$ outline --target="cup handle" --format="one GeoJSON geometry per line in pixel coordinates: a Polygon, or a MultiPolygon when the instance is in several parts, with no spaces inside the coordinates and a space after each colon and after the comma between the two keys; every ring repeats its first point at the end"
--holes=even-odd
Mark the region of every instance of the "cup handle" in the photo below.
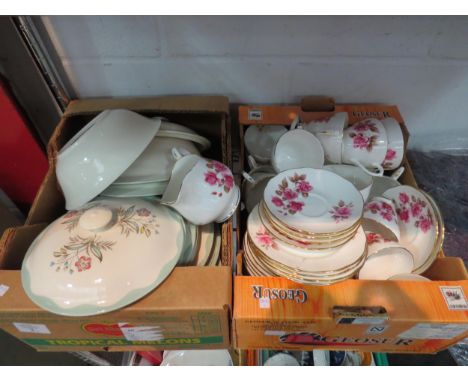
{"type": "Polygon", "coordinates": [[[183,157],[191,154],[189,151],[183,148],[178,148],[174,147],[171,149],[171,153],[174,159],[177,161],[181,159],[183,157]]]}
{"type": "Polygon", "coordinates": [[[292,130],[296,129],[299,122],[299,115],[296,115],[290,126],[289,130],[292,130]]]}
{"type": "Polygon", "coordinates": [[[251,169],[255,169],[259,167],[255,159],[252,155],[249,155],[247,159],[248,159],[248,163],[251,169]]]}
{"type": "Polygon", "coordinates": [[[242,173],[242,177],[243,176],[245,180],[254,185],[256,184],[256,182],[253,177],[248,174],[247,172],[243,171],[242,173]]]}
{"type": "Polygon", "coordinates": [[[353,159],[352,158],[351,162],[362,169],[363,171],[372,176],[383,176],[384,172],[384,170],[382,166],[378,163],[374,163],[372,164],[377,170],[377,172],[374,172],[370,171],[357,160],[353,159]]]}
{"type": "Polygon", "coordinates": [[[404,173],[405,169],[402,165],[401,167],[394,171],[390,176],[392,179],[397,180],[398,180],[403,173],[404,173]]]}

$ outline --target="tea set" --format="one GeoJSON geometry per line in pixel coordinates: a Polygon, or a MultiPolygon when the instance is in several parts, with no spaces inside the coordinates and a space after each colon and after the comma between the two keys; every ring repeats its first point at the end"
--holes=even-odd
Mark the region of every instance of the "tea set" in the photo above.
{"type": "Polygon", "coordinates": [[[296,116],[290,127],[273,125],[271,135],[268,126],[248,126],[245,135],[250,172],[244,172],[243,193],[244,205],[249,213],[244,241],[244,262],[246,271],[251,275],[268,276],[282,276],[304,284],[326,285],[352,278],[383,280],[426,280],[420,274],[426,271],[434,261],[442,245],[444,234],[444,225],[439,209],[432,198],[419,189],[402,185],[397,181],[405,169],[401,166],[405,148],[402,130],[398,122],[392,118],[379,119],[368,118],[348,126],[348,113],[337,113],[329,117],[302,124],[296,116]],[[254,138],[263,143],[257,146],[250,140],[254,138]],[[386,176],[383,171],[394,171],[386,176]],[[272,149],[265,147],[268,142],[272,149]],[[265,160],[270,154],[270,161],[265,160]]]}
{"type": "Polygon", "coordinates": [[[218,224],[228,219],[234,214],[240,199],[240,192],[230,169],[219,161],[202,157],[200,153],[210,147],[210,141],[187,127],[173,123],[159,117],[149,118],[128,110],[114,109],[101,112],[80,130],[58,153],[56,169],[57,180],[64,196],[67,212],[45,228],[29,247],[22,265],[22,281],[24,289],[31,300],[41,307],[56,314],[68,316],[86,316],[110,312],[131,304],[152,291],[166,279],[175,266],[214,266],[220,263],[221,233],[218,224]]]}

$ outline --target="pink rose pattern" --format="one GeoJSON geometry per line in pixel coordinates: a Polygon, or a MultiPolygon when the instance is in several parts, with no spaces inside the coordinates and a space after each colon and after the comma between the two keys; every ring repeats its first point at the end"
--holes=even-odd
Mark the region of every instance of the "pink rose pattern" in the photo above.
{"type": "Polygon", "coordinates": [[[260,227],[256,233],[256,237],[258,241],[259,241],[262,248],[268,249],[272,248],[274,249],[278,249],[278,246],[275,240],[277,240],[269,234],[264,227],[260,227]]]}
{"type": "Polygon", "coordinates": [[[301,211],[304,206],[304,202],[297,200],[299,196],[306,198],[308,197],[310,192],[313,190],[313,187],[306,179],[305,173],[300,175],[296,173],[288,178],[284,178],[278,186],[278,188],[275,192],[276,196],[273,196],[271,200],[274,205],[279,208],[278,212],[285,216],[289,214],[294,214],[301,211]]]}
{"type": "Polygon", "coordinates": [[[226,194],[229,193],[234,186],[234,179],[228,167],[221,163],[213,160],[209,160],[206,166],[209,170],[204,173],[205,178],[205,182],[212,186],[217,186],[218,190],[212,191],[212,195],[220,197],[223,195],[223,190],[226,194]]]}
{"type": "Polygon", "coordinates": [[[392,240],[386,239],[381,235],[373,232],[366,232],[366,237],[368,245],[376,243],[388,242],[392,242],[392,240]]]}
{"type": "Polygon", "coordinates": [[[393,200],[397,206],[396,211],[400,220],[406,224],[410,224],[410,219],[413,218],[414,220],[414,226],[420,229],[424,233],[428,232],[432,227],[434,223],[433,217],[431,212],[426,202],[420,198],[413,195],[409,196],[406,192],[401,192],[398,197],[398,200],[393,200]]]}
{"type": "Polygon", "coordinates": [[[379,136],[379,131],[375,123],[371,120],[363,120],[352,126],[350,129],[349,137],[351,137],[353,141],[353,147],[363,150],[372,151],[373,147],[375,144],[379,136]]]}
{"type": "Polygon", "coordinates": [[[389,204],[385,202],[379,202],[381,201],[377,202],[370,202],[365,205],[364,210],[365,212],[369,212],[373,214],[377,214],[379,215],[384,219],[390,222],[393,220],[396,224],[397,223],[396,214],[393,207],[389,204]]]}
{"type": "Polygon", "coordinates": [[[340,200],[338,204],[332,208],[329,212],[336,223],[338,223],[349,218],[350,217],[352,213],[353,203],[351,202],[347,204],[342,200],[340,200]]]}
{"type": "Polygon", "coordinates": [[[383,163],[382,164],[385,169],[387,169],[393,167],[393,161],[396,157],[396,151],[390,148],[389,148],[386,153],[386,155],[383,163]]]}

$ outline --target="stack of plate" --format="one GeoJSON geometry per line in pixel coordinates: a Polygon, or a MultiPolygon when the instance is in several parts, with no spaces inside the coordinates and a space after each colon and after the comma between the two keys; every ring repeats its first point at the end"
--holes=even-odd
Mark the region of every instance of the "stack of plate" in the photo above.
{"type": "Polygon", "coordinates": [[[163,194],[168,184],[175,161],[171,151],[174,146],[183,152],[188,152],[194,154],[199,154],[211,146],[209,140],[199,135],[194,131],[184,126],[166,121],[161,121],[161,127],[154,138],[139,157],[106,189],[102,193],[102,195],[116,197],[141,197],[159,195],[163,194]]]}
{"type": "Polygon", "coordinates": [[[361,225],[363,209],[363,200],[359,191],[347,180],[331,172],[321,169],[303,168],[284,171],[270,180],[265,190],[263,199],[249,215],[244,243],[246,269],[252,275],[274,275],[286,277],[292,280],[306,284],[330,284],[353,277],[364,264],[367,254],[367,246],[366,237],[361,225]]]}
{"type": "Polygon", "coordinates": [[[185,220],[185,237],[187,238],[185,244],[182,254],[177,264],[179,266],[208,266],[217,265],[220,259],[221,239],[220,229],[218,224],[212,223],[203,226],[199,226],[192,224],[185,220]]]}

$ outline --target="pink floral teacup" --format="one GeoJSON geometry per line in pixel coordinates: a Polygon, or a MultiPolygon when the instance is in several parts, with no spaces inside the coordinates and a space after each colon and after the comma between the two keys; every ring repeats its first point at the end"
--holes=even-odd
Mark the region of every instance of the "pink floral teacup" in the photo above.
{"type": "Polygon", "coordinates": [[[381,164],[384,162],[388,146],[388,140],[386,131],[384,126],[378,119],[366,119],[355,124],[348,128],[344,131],[342,147],[342,163],[353,164],[358,166],[371,175],[376,176],[382,176],[384,170],[381,164]],[[372,172],[367,169],[376,169],[378,172],[372,172]]]}
{"type": "Polygon", "coordinates": [[[401,128],[399,124],[395,119],[391,118],[387,118],[381,121],[385,128],[387,134],[388,144],[386,155],[384,160],[382,163],[384,170],[393,170],[397,168],[401,163],[403,159],[404,151],[404,140],[401,128]]]}
{"type": "Polygon", "coordinates": [[[183,155],[174,147],[173,152],[176,163],[173,169],[169,183],[160,202],[175,209],[185,218],[192,223],[198,225],[204,225],[213,222],[220,223],[230,218],[236,210],[240,200],[240,189],[234,182],[233,174],[227,166],[215,160],[203,158],[197,155],[183,155]]]}
{"type": "Polygon", "coordinates": [[[389,240],[398,241],[400,238],[400,232],[396,210],[395,206],[392,200],[381,197],[373,197],[364,207],[363,222],[363,226],[366,231],[374,232],[381,235],[384,239],[389,240]]]}

